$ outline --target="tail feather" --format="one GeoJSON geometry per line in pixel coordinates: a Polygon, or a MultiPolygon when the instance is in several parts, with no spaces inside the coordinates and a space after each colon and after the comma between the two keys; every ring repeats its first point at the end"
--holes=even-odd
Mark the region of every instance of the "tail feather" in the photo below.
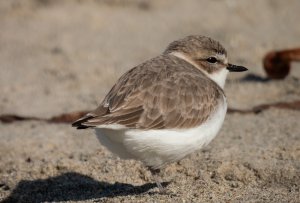
{"type": "Polygon", "coordinates": [[[94,126],[90,126],[83,124],[86,122],[90,119],[94,118],[96,116],[94,116],[87,114],[87,115],[79,119],[72,123],[72,127],[76,127],[78,129],[84,129],[93,127],[94,126]]]}

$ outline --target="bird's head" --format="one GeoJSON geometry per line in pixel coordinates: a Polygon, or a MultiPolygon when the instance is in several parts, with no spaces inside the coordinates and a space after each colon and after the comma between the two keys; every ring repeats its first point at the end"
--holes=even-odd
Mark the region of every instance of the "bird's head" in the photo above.
{"type": "Polygon", "coordinates": [[[204,72],[207,76],[217,83],[219,86],[223,88],[225,84],[225,82],[228,72],[238,72],[247,71],[247,67],[239,66],[228,63],[227,52],[223,46],[218,42],[210,38],[203,36],[197,36],[189,36],[179,40],[172,42],[167,48],[163,54],[171,54],[185,60],[193,65],[197,68],[204,72]]]}

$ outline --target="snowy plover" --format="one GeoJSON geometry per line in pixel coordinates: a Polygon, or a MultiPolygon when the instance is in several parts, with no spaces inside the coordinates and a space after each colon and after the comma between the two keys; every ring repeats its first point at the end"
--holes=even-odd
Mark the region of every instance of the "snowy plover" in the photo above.
{"type": "MultiPolygon", "coordinates": [[[[98,139],[105,147],[122,158],[139,160],[149,167],[153,175],[166,164],[177,161],[206,145],[214,138],[220,129],[225,117],[227,106],[226,98],[223,90],[228,72],[236,72],[247,71],[245,67],[233,65],[228,63],[226,51],[219,42],[205,36],[189,36],[182,39],[172,42],[162,54],[139,65],[126,72],[116,83],[106,96],[98,108],[72,124],[79,129],[95,128],[98,139]]],[[[160,183],[156,180],[159,190],[163,189],[160,183]]]]}

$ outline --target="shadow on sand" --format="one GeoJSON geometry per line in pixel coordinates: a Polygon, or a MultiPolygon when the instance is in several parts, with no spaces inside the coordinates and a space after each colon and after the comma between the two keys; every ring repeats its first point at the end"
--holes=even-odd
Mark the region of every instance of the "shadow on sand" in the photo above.
{"type": "MultiPolygon", "coordinates": [[[[58,176],[45,179],[40,179],[31,181],[25,180],[20,181],[16,187],[11,193],[10,196],[2,201],[6,203],[11,202],[42,202],[65,201],[76,201],[94,199],[108,197],[136,195],[144,193],[157,186],[155,183],[149,183],[139,186],[134,186],[130,184],[120,183],[116,183],[112,184],[105,182],[98,181],[88,176],[73,172],[69,172],[58,176]]],[[[168,185],[168,183],[163,183],[164,187],[168,185]]]]}
{"type": "Polygon", "coordinates": [[[249,73],[251,74],[248,74],[244,77],[240,79],[240,81],[245,82],[263,82],[261,83],[269,82],[270,80],[269,78],[258,76],[260,75],[253,74],[249,73]]]}

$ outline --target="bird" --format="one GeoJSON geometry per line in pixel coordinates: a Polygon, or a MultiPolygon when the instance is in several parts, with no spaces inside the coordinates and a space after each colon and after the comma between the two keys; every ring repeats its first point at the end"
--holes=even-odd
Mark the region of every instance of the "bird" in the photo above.
{"type": "Polygon", "coordinates": [[[178,161],[195,151],[209,144],[219,131],[223,123],[227,110],[227,102],[224,90],[225,81],[229,72],[241,72],[249,69],[228,63],[227,50],[217,41],[203,35],[191,35],[170,43],[162,54],[146,61],[134,67],[121,76],[113,86],[97,108],[74,122],[72,126],[80,129],[93,128],[100,143],[113,153],[124,159],[134,159],[143,162],[149,169],[155,179],[159,191],[165,191],[158,178],[159,171],[170,163],[178,161]]]}

